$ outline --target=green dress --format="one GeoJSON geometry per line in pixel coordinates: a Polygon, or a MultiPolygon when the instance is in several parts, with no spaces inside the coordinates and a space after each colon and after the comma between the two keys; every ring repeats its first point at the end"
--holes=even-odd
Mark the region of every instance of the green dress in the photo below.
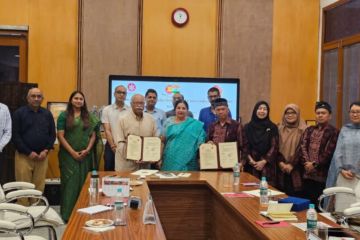
{"type": "Polygon", "coordinates": [[[94,131],[96,132],[97,136],[94,146],[86,157],[81,161],[75,160],[65,148],[60,144],[59,157],[59,163],[61,179],[61,192],[60,207],[61,215],[64,221],[67,222],[69,218],[82,188],[84,182],[89,171],[97,168],[102,149],[102,144],[99,131],[100,121],[92,114],[89,115],[90,125],[87,129],[83,129],[83,122],[80,117],[74,118],[74,122],[72,128],[68,129],[65,129],[66,125],[66,112],[62,112],[59,116],[57,122],[57,130],[64,130],[64,137],[70,145],[75,151],[80,151],[86,149],[91,136],[94,131]]]}

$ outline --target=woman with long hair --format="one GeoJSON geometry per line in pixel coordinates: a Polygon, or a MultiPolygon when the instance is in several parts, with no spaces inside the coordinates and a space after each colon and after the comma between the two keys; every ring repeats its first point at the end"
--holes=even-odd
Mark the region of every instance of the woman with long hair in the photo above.
{"type": "Polygon", "coordinates": [[[60,143],[59,158],[59,163],[61,179],[61,199],[60,203],[61,207],[61,213],[63,220],[67,222],[75,204],[88,172],[97,168],[98,158],[101,152],[95,150],[98,143],[102,147],[101,141],[97,141],[99,132],[100,121],[92,114],[88,112],[84,94],[79,91],[75,91],[70,95],[66,111],[65,111],[60,114],[57,121],[58,137],[60,143]]]}

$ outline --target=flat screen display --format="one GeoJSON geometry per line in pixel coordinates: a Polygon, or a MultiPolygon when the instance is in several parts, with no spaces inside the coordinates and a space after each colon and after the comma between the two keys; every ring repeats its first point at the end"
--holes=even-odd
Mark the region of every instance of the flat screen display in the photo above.
{"type": "Polygon", "coordinates": [[[238,119],[239,107],[239,98],[240,88],[239,79],[235,78],[203,78],[181,77],[157,77],[137,76],[109,75],[109,104],[115,103],[114,91],[117,86],[122,85],[127,88],[127,93],[126,104],[130,106],[130,99],[135,94],[140,94],[144,95],[149,88],[155,89],[158,94],[158,99],[156,107],[165,111],[173,110],[172,99],[172,95],[178,91],[182,94],[189,105],[189,110],[193,113],[194,118],[198,119],[199,113],[202,108],[210,106],[207,96],[207,92],[211,87],[215,87],[219,89],[222,97],[227,99],[230,111],[231,111],[233,119],[238,119]]]}

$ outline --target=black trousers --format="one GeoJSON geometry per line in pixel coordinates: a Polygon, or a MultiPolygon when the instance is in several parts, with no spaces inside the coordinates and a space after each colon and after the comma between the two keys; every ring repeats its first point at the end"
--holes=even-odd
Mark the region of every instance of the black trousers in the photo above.
{"type": "Polygon", "coordinates": [[[104,170],[107,171],[114,171],[115,169],[115,155],[107,141],[105,145],[104,156],[104,170]]]}
{"type": "Polygon", "coordinates": [[[303,182],[304,184],[303,197],[310,200],[312,204],[313,203],[314,203],[316,207],[317,210],[318,208],[318,199],[319,197],[322,193],[325,188],[325,182],[320,182],[308,179],[304,179],[303,182]]]}

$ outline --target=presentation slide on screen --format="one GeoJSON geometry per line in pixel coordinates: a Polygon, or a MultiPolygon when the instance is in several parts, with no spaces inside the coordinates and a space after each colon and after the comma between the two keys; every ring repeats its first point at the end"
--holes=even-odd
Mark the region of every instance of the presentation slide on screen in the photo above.
{"type": "Polygon", "coordinates": [[[144,95],[149,88],[155,89],[158,94],[158,99],[156,107],[165,111],[173,109],[172,100],[172,95],[177,92],[183,94],[185,99],[189,105],[189,109],[197,120],[201,109],[210,105],[207,96],[208,89],[212,87],[216,87],[221,91],[221,96],[227,99],[230,111],[231,111],[233,119],[238,119],[237,108],[237,83],[205,82],[175,82],[153,81],[127,80],[121,80],[111,80],[111,103],[115,103],[115,99],[113,95],[114,91],[117,86],[122,85],[127,88],[127,93],[126,104],[130,106],[130,99],[135,94],[140,94],[144,95]]]}

